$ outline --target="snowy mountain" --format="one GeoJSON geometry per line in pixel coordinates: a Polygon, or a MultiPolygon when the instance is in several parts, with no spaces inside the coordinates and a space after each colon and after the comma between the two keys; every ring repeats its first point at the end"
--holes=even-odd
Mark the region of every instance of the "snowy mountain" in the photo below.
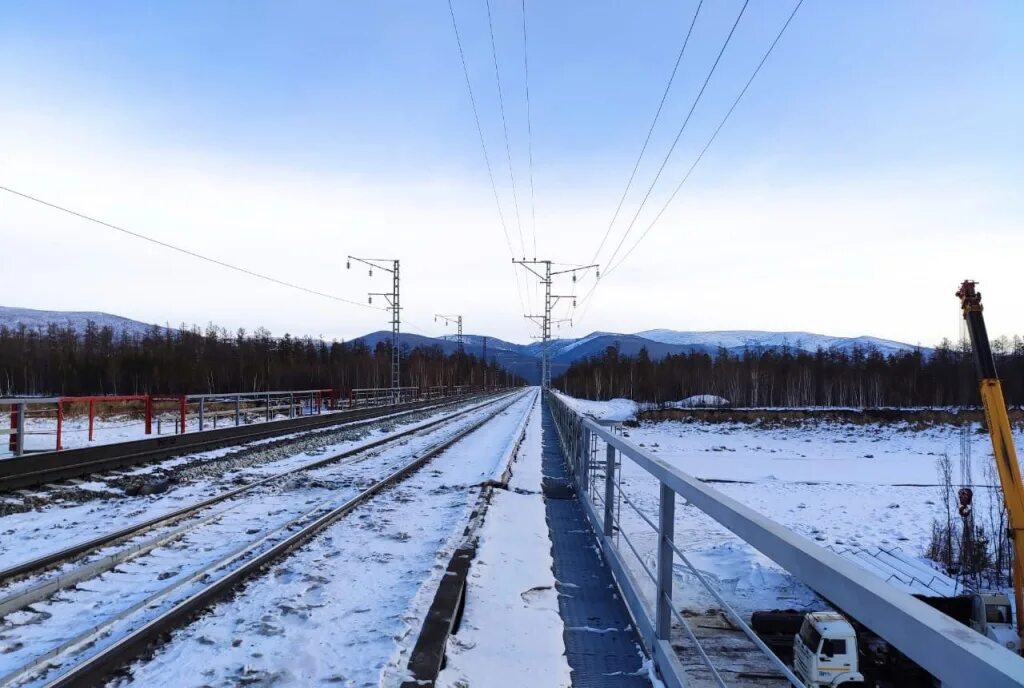
{"type": "Polygon", "coordinates": [[[142,335],[151,330],[152,325],[119,316],[101,312],[57,311],[50,311],[0,306],[0,326],[16,329],[23,326],[31,330],[45,330],[51,322],[64,327],[72,326],[79,333],[84,332],[88,321],[94,321],[100,328],[109,326],[115,333],[127,332],[131,335],[142,335]]]}
{"type": "Polygon", "coordinates": [[[886,355],[913,350],[918,347],[908,344],[869,336],[849,337],[839,337],[798,331],[784,332],[776,332],[752,330],[687,332],[664,329],[655,329],[636,333],[640,337],[668,344],[683,346],[723,348],[733,351],[748,349],[789,348],[815,352],[817,349],[851,351],[855,346],[864,349],[876,349],[886,355]]]}

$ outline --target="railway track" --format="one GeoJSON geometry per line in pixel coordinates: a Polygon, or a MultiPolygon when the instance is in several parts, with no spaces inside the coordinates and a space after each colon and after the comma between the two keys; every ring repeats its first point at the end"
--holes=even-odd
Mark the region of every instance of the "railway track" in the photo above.
{"type": "Polygon", "coordinates": [[[0,685],[35,686],[83,685],[95,682],[140,653],[161,635],[180,625],[272,561],[282,557],[388,487],[398,483],[469,434],[528,396],[516,394],[449,415],[430,424],[341,454],[324,458],[232,491],[215,502],[205,500],[182,509],[177,521],[189,520],[169,530],[166,523],[144,522],[90,541],[95,556],[81,562],[85,543],[48,555],[33,571],[78,559],[81,564],[49,577],[32,580],[0,599],[0,685]],[[117,543],[125,546],[114,552],[100,551],[117,543]],[[211,514],[210,507],[222,501],[224,507],[211,514]],[[357,461],[337,462],[362,455],[357,461]],[[273,485],[279,492],[265,491],[273,485]]]}
{"type": "Polygon", "coordinates": [[[397,406],[362,409],[241,426],[72,449],[58,452],[44,452],[0,460],[0,493],[83,476],[128,466],[134,466],[187,454],[196,453],[261,440],[331,429],[341,426],[356,427],[359,422],[373,422],[385,417],[399,418],[412,413],[464,403],[473,397],[459,397],[439,403],[435,400],[408,403],[397,406]]]}

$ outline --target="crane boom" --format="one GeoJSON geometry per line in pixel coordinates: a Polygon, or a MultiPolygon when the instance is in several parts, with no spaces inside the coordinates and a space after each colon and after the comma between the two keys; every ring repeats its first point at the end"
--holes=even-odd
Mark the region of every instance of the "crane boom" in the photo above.
{"type": "Polygon", "coordinates": [[[1024,624],[1021,619],[1024,608],[1024,489],[1007,410],[985,326],[980,292],[976,290],[976,281],[964,280],[956,294],[960,298],[963,314],[971,340],[979,382],[980,394],[991,439],[997,468],[1009,520],[1010,536],[1013,540],[1013,569],[1016,627],[1024,649],[1024,624]]]}

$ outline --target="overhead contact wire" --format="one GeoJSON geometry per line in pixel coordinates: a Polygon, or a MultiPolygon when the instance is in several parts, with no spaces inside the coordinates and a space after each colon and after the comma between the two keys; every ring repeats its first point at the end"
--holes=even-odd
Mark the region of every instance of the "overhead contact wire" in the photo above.
{"type": "Polygon", "coordinates": [[[737,27],[745,12],[750,0],[745,1],[726,38],[694,101],[675,138],[628,226],[607,263],[612,263],[635,225],[636,221],[643,209],[681,138],[718,65],[734,34],[737,27]]]}
{"type": "Polygon", "coordinates": [[[646,137],[623,192],[602,239],[590,262],[595,263],[607,240],[623,206],[625,200],[632,185],[649,144],[677,72],[685,52],[702,5],[704,0],[700,0],[691,21],[687,32],[653,119],[648,131],[646,137]]]}
{"type": "MultiPolygon", "coordinates": [[[[515,255],[497,188],[489,155],[487,149],[474,93],[472,87],[464,51],[453,7],[452,0],[447,0],[454,33],[457,44],[466,85],[470,100],[481,147],[494,197],[503,233],[510,256],[514,259],[515,255]]],[[[516,293],[521,305],[521,310],[526,313],[522,290],[517,271],[513,265],[513,275],[516,287],[516,293]]]]}
{"type": "Polygon", "coordinates": [[[648,226],[637,240],[615,265],[609,267],[609,273],[622,264],[643,240],[672,203],[720,132],[762,68],[792,21],[804,0],[799,0],[765,54],[721,121],[692,164],[685,175],[648,226]]]}
{"type": "Polygon", "coordinates": [[[529,71],[527,27],[526,0],[522,0],[523,34],[524,75],[527,121],[529,174],[531,210],[531,220],[533,251],[533,259],[536,260],[537,252],[537,238],[534,179],[534,164],[532,152],[532,123],[529,81],[529,71]]]}
{"type": "Polygon", "coordinates": [[[209,263],[282,286],[332,300],[374,310],[386,310],[377,307],[313,289],[204,255],[114,224],[5,186],[0,186],[0,190],[33,202],[124,234],[209,263]]]}
{"type": "MultiPolygon", "coordinates": [[[[702,149],[682,180],[664,205],[644,232],[617,263],[613,264],[605,271],[604,276],[609,274],[623,263],[647,235],[667,209],[719,134],[778,44],[793,20],[797,12],[803,4],[803,0],[799,0],[746,83],[702,149]]],[[[596,282],[582,299],[580,321],[585,317],[595,291],[600,282],[596,282]]]]}
{"type": "Polygon", "coordinates": [[[490,0],[485,0],[487,11],[488,21],[499,103],[499,107],[502,121],[509,173],[512,187],[512,194],[523,259],[525,259],[525,244],[522,231],[521,219],[518,201],[517,187],[512,162],[509,137],[498,63],[490,0]]]}

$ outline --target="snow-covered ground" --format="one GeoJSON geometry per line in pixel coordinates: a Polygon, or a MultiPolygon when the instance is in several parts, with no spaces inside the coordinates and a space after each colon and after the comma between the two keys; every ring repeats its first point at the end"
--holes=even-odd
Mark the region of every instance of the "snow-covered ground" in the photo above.
{"type": "Polygon", "coordinates": [[[544,686],[554,688],[571,685],[570,669],[565,656],[562,621],[559,614],[541,483],[541,411],[538,403],[531,413],[524,443],[514,464],[508,491],[495,491],[480,533],[479,547],[469,575],[464,613],[459,631],[449,640],[446,666],[436,685],[447,688],[544,686]]]}
{"type": "MultiPolygon", "coordinates": [[[[157,414],[152,423],[152,434],[145,435],[145,424],[143,418],[124,413],[95,418],[93,439],[89,440],[87,415],[65,415],[62,425],[61,442],[63,449],[69,449],[151,438],[161,435],[175,434],[179,415],[172,412],[157,414]]],[[[25,450],[36,452],[56,450],[56,412],[54,408],[46,411],[34,411],[27,415],[26,424],[25,450]]],[[[215,423],[213,413],[208,414],[204,423],[204,431],[234,425],[233,411],[230,415],[219,417],[215,423]]],[[[256,409],[242,413],[248,425],[265,422],[265,412],[256,409]]],[[[186,432],[199,431],[199,422],[195,409],[190,409],[186,418],[186,432]]],[[[0,447],[0,460],[13,456],[6,439],[0,447]]],[[[289,417],[286,412],[275,412],[270,420],[283,420],[289,417]]],[[[325,411],[323,415],[343,412],[345,408],[338,411],[325,411]]]]}
{"type": "MultiPolygon", "coordinates": [[[[51,490],[26,491],[5,497],[0,496],[0,570],[112,530],[165,514],[238,485],[292,469],[328,455],[356,449],[394,433],[424,426],[456,410],[447,408],[442,410],[425,411],[380,421],[376,426],[342,432],[333,439],[313,443],[311,448],[280,449],[279,455],[265,462],[226,466],[212,475],[188,476],[161,493],[126,496],[122,488],[99,477],[89,480],[72,481],[73,489],[81,493],[70,498],[54,498],[51,490]],[[5,505],[25,500],[40,503],[34,509],[14,513],[5,513],[5,505]],[[97,499],[89,499],[89,492],[95,492],[97,499]]],[[[120,480],[147,480],[150,476],[188,469],[190,465],[228,456],[238,451],[240,447],[225,447],[122,470],[116,473],[120,480]]],[[[429,444],[430,438],[414,437],[409,440],[411,449],[429,444]]],[[[247,443],[244,447],[257,448],[282,438],[247,443]]],[[[301,432],[285,437],[300,437],[301,432]]]]}
{"type": "Polygon", "coordinates": [[[536,395],[531,393],[396,487],[379,496],[320,535],[310,543],[192,625],[179,631],[148,661],[134,665],[120,684],[147,685],[227,685],[252,684],[284,686],[332,685],[347,686],[396,686],[405,676],[405,665],[437,584],[477,497],[480,483],[494,475],[536,395]]]}
{"type": "MultiPolygon", "coordinates": [[[[903,423],[808,422],[797,426],[768,428],[746,423],[687,421],[646,422],[624,429],[629,440],[759,512],[830,549],[853,559],[887,550],[927,571],[931,564],[922,558],[928,543],[933,519],[946,516],[935,460],[945,452],[953,462],[954,482],[959,483],[960,427],[940,425],[919,428],[903,423]]],[[[675,540],[693,563],[742,614],[761,608],[799,608],[821,604],[804,585],[694,507],[678,501],[675,540]]],[[[993,461],[989,437],[975,425],[970,433],[976,518],[984,519],[993,498],[999,503],[999,493],[986,487],[985,463],[993,461]]],[[[657,482],[627,459],[622,470],[622,489],[649,517],[657,521],[657,482]]],[[[643,564],[654,569],[656,535],[623,501],[621,509],[625,534],[641,552],[643,564]]],[[[683,565],[677,561],[676,605],[694,612],[717,606],[683,565]]],[[[600,403],[566,399],[577,409],[608,420],[622,417],[630,402],[622,400],[600,403]]],[[[911,592],[936,593],[914,581],[901,587],[911,592]]],[[[638,580],[648,580],[639,563],[634,562],[638,580]]]]}

